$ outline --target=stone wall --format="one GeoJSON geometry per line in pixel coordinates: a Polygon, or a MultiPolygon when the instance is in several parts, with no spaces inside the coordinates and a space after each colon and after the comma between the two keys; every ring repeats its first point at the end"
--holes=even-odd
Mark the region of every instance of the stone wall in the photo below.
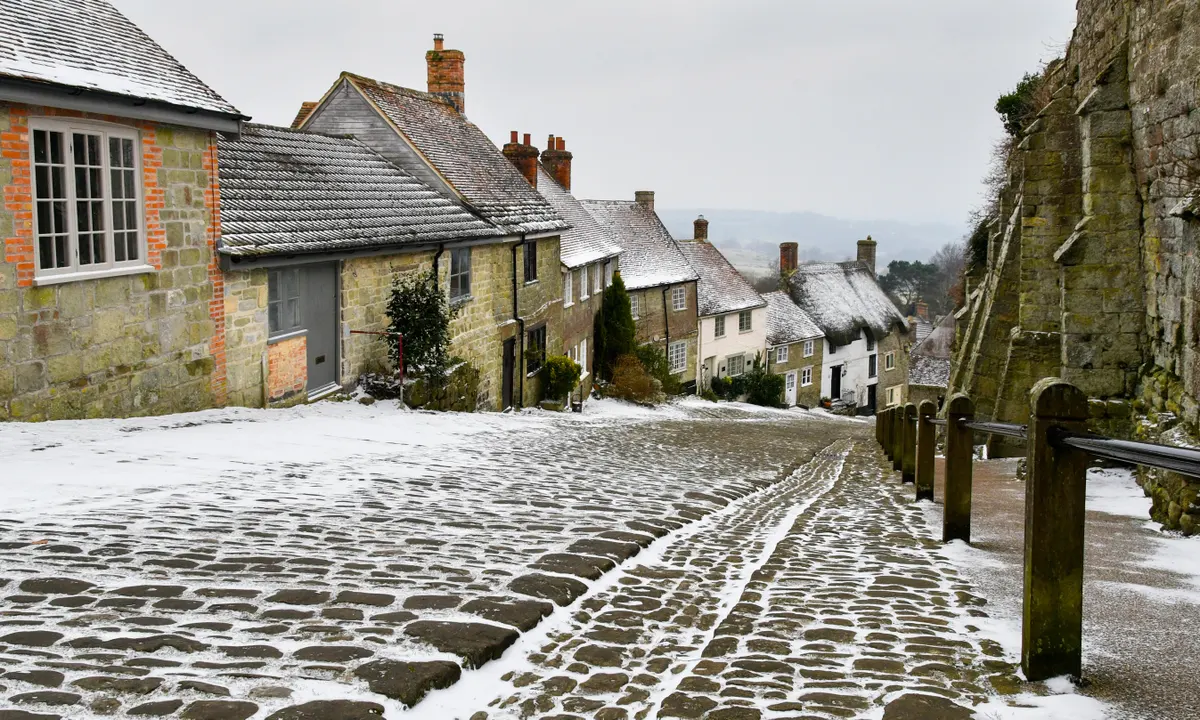
{"type": "Polygon", "coordinates": [[[876,349],[878,354],[877,363],[878,383],[876,405],[877,409],[886,406],[887,388],[899,387],[898,393],[904,402],[909,402],[906,396],[909,372],[909,358],[912,342],[912,335],[894,328],[891,333],[877,342],[876,349]],[[890,370],[886,368],[886,353],[894,353],[894,367],[890,370]]]}
{"type": "Polygon", "coordinates": [[[224,299],[227,395],[229,405],[249,407],[264,407],[265,360],[269,332],[267,315],[268,299],[267,270],[259,268],[251,270],[237,270],[224,273],[224,299]]]}
{"type": "MultiPolygon", "coordinates": [[[[1080,0],[1077,26],[1065,58],[1046,71],[1051,100],[1023,135],[1009,162],[1010,181],[994,222],[987,269],[975,278],[954,361],[952,389],[973,395],[979,415],[1004,421],[1023,421],[1028,415],[1028,393],[1039,378],[1055,374],[1081,387],[1093,400],[1093,427],[1113,432],[1135,428],[1146,437],[1195,438],[1200,415],[1200,319],[1196,307],[1200,274],[1195,254],[1200,210],[1200,115],[1197,111],[1200,69],[1200,0],[1080,0]],[[1130,423],[1130,402],[1135,400],[1144,422],[1130,423]]],[[[1155,500],[1154,516],[1171,527],[1196,527],[1188,518],[1196,487],[1177,477],[1145,472],[1144,485],[1155,500]]]]}
{"type": "Polygon", "coordinates": [[[687,298],[687,307],[681,311],[676,311],[672,308],[669,288],[667,292],[666,313],[664,317],[663,286],[629,292],[639,296],[639,317],[635,320],[636,338],[640,344],[655,343],[666,352],[665,342],[667,331],[671,342],[686,340],[688,344],[688,356],[687,365],[681,379],[684,383],[694,382],[696,377],[699,323],[697,309],[696,282],[685,283],[687,298]]]}
{"type": "MultiPolygon", "coordinates": [[[[388,330],[390,322],[387,312],[394,280],[401,275],[413,272],[429,273],[432,268],[435,251],[424,251],[412,253],[350,258],[343,262],[341,270],[341,318],[345,327],[353,331],[383,332],[388,330]]],[[[388,355],[388,343],[386,337],[354,334],[342,337],[342,352],[341,383],[349,386],[365,373],[391,374],[394,370],[388,355]]],[[[442,253],[441,264],[448,263],[448,254],[442,253]]],[[[452,348],[452,353],[461,354],[457,348],[452,348]]]]}
{"type": "Polygon", "coordinates": [[[824,346],[823,338],[818,338],[813,341],[813,355],[808,358],[803,355],[804,341],[789,344],[788,359],[786,363],[774,363],[775,355],[774,350],[770,351],[770,371],[774,374],[784,375],[789,372],[795,371],[797,375],[797,404],[811,408],[817,407],[823,394],[821,382],[823,376],[822,369],[824,346]],[[812,368],[812,384],[806,387],[800,386],[800,371],[808,366],[812,368]]]}
{"type": "Polygon", "coordinates": [[[212,186],[215,152],[214,138],[206,132],[136,121],[0,102],[0,185],[3,189],[0,229],[4,252],[0,268],[0,419],[31,420],[157,414],[203,409],[225,401],[225,375],[219,307],[213,303],[217,196],[212,186]],[[137,129],[141,140],[142,221],[146,239],[145,259],[150,269],[143,273],[38,286],[35,277],[29,117],[74,117],[137,129]]]}

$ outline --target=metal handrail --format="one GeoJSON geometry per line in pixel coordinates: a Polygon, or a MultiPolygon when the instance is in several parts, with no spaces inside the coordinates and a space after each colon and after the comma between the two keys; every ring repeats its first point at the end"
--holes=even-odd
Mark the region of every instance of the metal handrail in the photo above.
{"type": "Polygon", "coordinates": [[[976,431],[1023,440],[1027,440],[1027,426],[1007,423],[985,422],[981,422],[969,421],[964,423],[965,426],[976,431]]]}
{"type": "Polygon", "coordinates": [[[1152,467],[1200,478],[1200,451],[1145,442],[1118,440],[1091,434],[1070,434],[1059,431],[1051,434],[1051,442],[1087,452],[1095,456],[1122,463],[1152,467]]]}

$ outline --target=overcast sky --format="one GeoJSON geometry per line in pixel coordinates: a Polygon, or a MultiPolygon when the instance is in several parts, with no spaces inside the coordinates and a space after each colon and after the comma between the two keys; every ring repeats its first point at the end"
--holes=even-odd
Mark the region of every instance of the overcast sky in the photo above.
{"type": "Polygon", "coordinates": [[[466,114],[500,145],[512,129],[531,133],[541,145],[550,133],[563,136],[574,155],[574,193],[587,198],[632,198],[635,188],[656,190],[660,206],[816,212],[851,219],[963,222],[969,208],[976,204],[991,145],[1003,132],[993,108],[997,96],[1066,46],[1074,22],[1075,0],[605,0],[601,3],[560,0],[462,0],[432,3],[409,0],[210,0],[201,4],[138,0],[111,1],[210,86],[257,122],[288,125],[301,101],[319,99],[343,69],[423,91],[426,86],[424,55],[437,31],[445,34],[448,47],[466,52],[466,114]]]}

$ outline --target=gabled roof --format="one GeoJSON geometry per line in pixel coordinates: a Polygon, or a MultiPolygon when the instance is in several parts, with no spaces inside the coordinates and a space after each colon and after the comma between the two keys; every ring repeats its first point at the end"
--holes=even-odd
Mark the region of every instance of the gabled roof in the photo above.
{"type": "Polygon", "coordinates": [[[105,0],[0,0],[0,75],[24,80],[99,91],[140,99],[157,101],[180,107],[242,117],[240,112],[201,81],[135,25],[105,0]]]}
{"type": "Polygon", "coordinates": [[[909,385],[918,385],[948,388],[951,371],[951,357],[956,331],[956,316],[952,313],[942,318],[927,336],[917,344],[910,353],[909,374],[909,385]]]}
{"type": "Polygon", "coordinates": [[[239,139],[219,141],[222,228],[221,253],[234,256],[257,256],[338,251],[499,236],[503,233],[392,164],[355,139],[326,136],[261,125],[246,125],[239,139]]]}
{"type": "Polygon", "coordinates": [[[766,306],[765,301],[733,266],[727,260],[715,246],[703,241],[679,241],[678,246],[699,277],[697,288],[699,316],[710,316],[766,306]]]}
{"type": "Polygon", "coordinates": [[[823,334],[821,330],[808,314],[802,309],[783,291],[773,291],[762,296],[767,303],[767,344],[772,347],[810,339],[822,338],[823,334]]]}
{"type": "Polygon", "coordinates": [[[635,201],[580,200],[581,204],[600,225],[608,230],[622,249],[620,272],[626,287],[632,290],[695,281],[699,278],[655,212],[651,209],[635,201]]]}
{"type": "Polygon", "coordinates": [[[566,230],[569,226],[525,179],[483,132],[443,99],[428,93],[392,85],[349,73],[341,75],[363,94],[466,202],[488,221],[512,233],[538,233],[566,230]]]}
{"type": "Polygon", "coordinates": [[[864,330],[869,330],[877,341],[898,328],[907,333],[905,318],[880,287],[873,273],[864,264],[857,262],[840,263],[819,263],[800,265],[789,279],[790,293],[794,301],[812,317],[829,341],[837,345],[849,345],[864,330]]]}
{"type": "Polygon", "coordinates": [[[543,167],[538,165],[538,191],[572,227],[560,235],[560,259],[562,264],[570,269],[619,255],[623,249],[613,240],[611,233],[596,221],[576,198],[555,181],[543,167]]]}

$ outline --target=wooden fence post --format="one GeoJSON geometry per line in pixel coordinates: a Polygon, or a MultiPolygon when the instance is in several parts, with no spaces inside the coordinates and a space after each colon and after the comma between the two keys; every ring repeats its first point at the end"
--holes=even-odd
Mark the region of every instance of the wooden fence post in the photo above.
{"type": "Polygon", "coordinates": [[[966,394],[956,394],[947,403],[947,415],[945,460],[945,488],[943,534],[943,541],[961,540],[970,543],[972,493],[973,431],[962,424],[974,420],[974,404],[966,394]]]}
{"type": "Polygon", "coordinates": [[[930,422],[937,413],[937,404],[929,399],[921,402],[917,410],[916,435],[915,480],[916,500],[934,500],[934,470],[937,428],[930,422]]]}
{"type": "Polygon", "coordinates": [[[875,415],[875,438],[878,444],[882,445],[882,414],[877,412],[875,415]]]}
{"type": "Polygon", "coordinates": [[[892,442],[892,450],[893,470],[898,471],[902,470],[903,450],[903,407],[899,406],[894,409],[892,428],[893,435],[892,442]]]}
{"type": "Polygon", "coordinates": [[[1089,460],[1086,452],[1050,444],[1051,433],[1058,429],[1076,432],[1085,431],[1088,414],[1088,398],[1081,390],[1057,378],[1046,378],[1036,384],[1031,392],[1032,410],[1028,430],[1025,535],[1022,668],[1028,681],[1039,681],[1063,675],[1080,677],[1082,666],[1082,617],[1086,471],[1089,460]]]}
{"type": "Polygon", "coordinates": [[[889,409],[884,411],[883,416],[883,437],[882,441],[886,455],[890,461],[892,455],[892,444],[891,440],[892,428],[892,411],[889,409]]]}
{"type": "Polygon", "coordinates": [[[901,470],[903,483],[915,483],[916,431],[916,422],[917,409],[913,403],[908,403],[903,408],[903,415],[902,426],[903,432],[902,463],[901,470]]]}

